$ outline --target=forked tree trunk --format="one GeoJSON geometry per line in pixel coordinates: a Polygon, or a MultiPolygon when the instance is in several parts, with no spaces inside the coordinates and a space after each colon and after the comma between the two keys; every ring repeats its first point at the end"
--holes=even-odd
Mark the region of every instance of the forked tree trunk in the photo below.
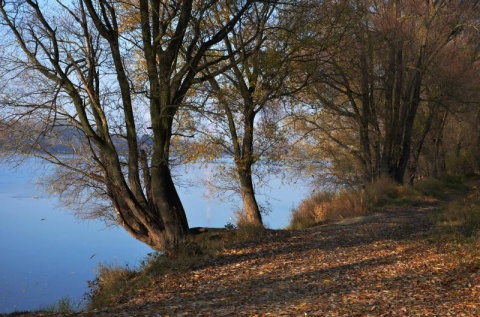
{"type": "Polygon", "coordinates": [[[167,254],[175,253],[188,234],[188,224],[184,209],[174,185],[168,165],[162,164],[152,170],[151,176],[145,178],[146,190],[146,199],[136,196],[123,181],[120,174],[112,168],[107,169],[108,193],[111,198],[120,225],[135,238],[150,246],[154,250],[161,251],[167,254]]]}

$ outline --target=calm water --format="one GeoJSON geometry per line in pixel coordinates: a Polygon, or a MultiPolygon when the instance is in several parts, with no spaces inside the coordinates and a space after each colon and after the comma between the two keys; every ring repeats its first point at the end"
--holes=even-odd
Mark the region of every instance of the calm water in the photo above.
{"type": "MultiPolygon", "coordinates": [[[[134,239],[121,228],[108,228],[100,221],[78,221],[69,211],[58,208],[55,197],[48,197],[36,185],[39,173],[34,161],[30,161],[28,166],[13,170],[0,165],[0,313],[36,309],[55,303],[58,299],[68,297],[81,304],[84,295],[88,290],[87,281],[95,278],[95,269],[99,263],[128,265],[134,267],[150,252],[150,248],[134,239]]],[[[231,220],[235,202],[221,202],[205,196],[206,190],[201,187],[179,187],[191,227],[203,226],[222,227],[231,220]]],[[[271,181],[269,188],[263,190],[264,196],[259,197],[264,203],[267,198],[272,211],[265,219],[265,223],[271,228],[282,228],[288,224],[291,208],[300,201],[308,190],[304,188],[297,189],[282,185],[279,179],[271,181]]],[[[179,170],[184,181],[208,176],[209,169],[188,168],[179,170]]]]}

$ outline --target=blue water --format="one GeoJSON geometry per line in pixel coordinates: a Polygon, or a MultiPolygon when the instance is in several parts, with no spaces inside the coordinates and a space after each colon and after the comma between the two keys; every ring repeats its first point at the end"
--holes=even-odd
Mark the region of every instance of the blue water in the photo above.
{"type": "MultiPolygon", "coordinates": [[[[14,170],[0,164],[0,313],[37,309],[53,304],[66,296],[81,305],[84,294],[88,292],[87,281],[93,280],[99,263],[128,265],[134,268],[151,251],[149,247],[134,239],[120,227],[107,227],[101,221],[81,221],[74,217],[70,211],[59,208],[57,199],[47,195],[35,184],[41,173],[32,159],[28,164],[14,170]]],[[[207,191],[197,180],[193,182],[201,185],[197,187],[180,187],[179,191],[184,204],[191,227],[203,226],[222,227],[233,219],[232,213],[239,201],[219,201],[206,195],[207,191]]],[[[267,200],[272,211],[264,220],[270,228],[282,228],[288,224],[291,208],[297,204],[309,190],[282,185],[280,179],[273,179],[268,188],[263,189],[260,199],[264,205],[267,200]]],[[[209,169],[192,167],[188,173],[186,169],[178,171],[186,182],[208,176],[209,169]]]]}

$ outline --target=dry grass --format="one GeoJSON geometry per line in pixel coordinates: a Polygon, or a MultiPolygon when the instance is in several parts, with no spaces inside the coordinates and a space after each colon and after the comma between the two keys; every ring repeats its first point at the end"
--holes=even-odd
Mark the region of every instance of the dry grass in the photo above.
{"type": "Polygon", "coordinates": [[[158,281],[158,279],[170,275],[189,271],[201,264],[207,262],[220,256],[225,249],[232,245],[253,239],[259,235],[259,227],[247,226],[236,229],[209,229],[207,232],[189,237],[187,241],[175,255],[167,257],[158,252],[150,253],[141,263],[139,269],[133,269],[116,265],[100,265],[97,269],[97,275],[94,281],[89,282],[90,293],[87,296],[88,301],[87,310],[101,309],[115,306],[125,301],[124,295],[137,289],[147,288],[158,281]]]}
{"type": "Polygon", "coordinates": [[[365,199],[367,202],[369,208],[379,207],[387,205],[409,205],[418,203],[419,201],[423,201],[424,197],[413,188],[411,186],[403,185],[399,185],[392,180],[387,178],[382,178],[368,185],[365,190],[365,199]]]}
{"type": "Polygon", "coordinates": [[[444,198],[463,192],[467,189],[467,181],[463,178],[451,176],[446,176],[440,179],[434,178],[424,179],[419,181],[414,184],[414,189],[419,193],[426,196],[438,198],[444,198]]]}
{"type": "Polygon", "coordinates": [[[462,182],[453,178],[446,178],[443,180],[424,180],[417,183],[414,187],[406,185],[402,186],[387,178],[376,180],[361,190],[343,190],[335,193],[331,192],[318,192],[313,194],[300,203],[292,212],[289,229],[300,229],[310,227],[319,223],[331,220],[337,220],[345,218],[360,216],[370,213],[383,206],[412,206],[427,202],[433,201],[437,198],[444,197],[462,189],[462,182]]]}
{"type": "Polygon", "coordinates": [[[59,314],[70,314],[75,312],[79,310],[81,305],[70,298],[68,297],[64,297],[59,299],[53,304],[43,307],[38,310],[38,313],[59,314]]]}
{"type": "Polygon", "coordinates": [[[88,309],[91,310],[114,306],[123,301],[122,295],[136,289],[147,287],[158,277],[176,271],[189,270],[201,257],[207,253],[206,249],[201,252],[199,246],[189,242],[190,249],[185,248],[178,252],[175,257],[167,257],[157,252],[150,253],[142,262],[138,269],[133,269],[116,265],[100,265],[97,269],[97,274],[95,280],[89,282],[90,293],[88,295],[88,309]]]}
{"type": "Polygon", "coordinates": [[[319,192],[315,193],[300,203],[300,205],[292,211],[292,215],[289,227],[289,229],[300,229],[312,226],[318,223],[330,220],[335,220],[352,217],[360,215],[364,215],[367,211],[366,205],[364,199],[364,193],[361,191],[342,191],[338,193],[324,192],[319,192]]]}
{"type": "Polygon", "coordinates": [[[441,209],[440,213],[437,215],[436,220],[442,230],[454,231],[463,235],[469,237],[480,231],[480,189],[475,186],[471,192],[466,197],[454,200],[448,203],[445,207],[441,209]]]}
{"type": "Polygon", "coordinates": [[[119,290],[125,289],[136,275],[136,271],[117,265],[98,265],[96,279],[88,282],[90,290],[90,292],[87,296],[89,301],[87,307],[89,309],[99,309],[105,307],[113,306],[118,300],[119,290]]]}

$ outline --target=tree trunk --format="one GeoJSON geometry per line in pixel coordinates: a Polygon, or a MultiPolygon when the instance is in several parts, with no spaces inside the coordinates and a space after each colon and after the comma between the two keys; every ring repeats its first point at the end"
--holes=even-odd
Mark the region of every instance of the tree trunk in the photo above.
{"type": "Polygon", "coordinates": [[[248,223],[255,226],[263,227],[263,222],[262,217],[255,195],[252,177],[251,171],[251,167],[241,166],[237,167],[240,183],[240,191],[242,199],[243,206],[248,223]]]}
{"type": "Polygon", "coordinates": [[[167,164],[162,164],[157,167],[152,169],[152,175],[144,178],[146,182],[146,187],[147,204],[142,204],[143,199],[136,197],[135,193],[131,191],[118,171],[112,167],[106,169],[105,183],[107,184],[108,194],[111,199],[120,225],[135,238],[150,246],[152,249],[169,254],[176,252],[178,248],[184,241],[188,233],[188,222],[181,202],[174,185],[169,168],[167,164]]]}
{"type": "Polygon", "coordinates": [[[404,109],[405,119],[401,119],[402,124],[401,128],[402,132],[401,137],[396,145],[401,149],[399,156],[395,161],[395,166],[392,166],[392,178],[399,184],[403,184],[406,171],[411,154],[411,146],[414,123],[421,100],[421,92],[423,77],[423,71],[425,55],[425,44],[420,49],[415,70],[412,78],[407,88],[406,89],[404,105],[403,104],[404,109]]]}
{"type": "Polygon", "coordinates": [[[158,171],[152,168],[152,173],[158,173],[157,177],[153,177],[152,186],[152,190],[153,200],[155,208],[151,211],[160,213],[164,226],[164,235],[161,242],[164,243],[167,250],[176,250],[184,241],[188,233],[188,223],[184,209],[173,182],[169,167],[165,164],[162,164],[158,169],[158,171]]]}

